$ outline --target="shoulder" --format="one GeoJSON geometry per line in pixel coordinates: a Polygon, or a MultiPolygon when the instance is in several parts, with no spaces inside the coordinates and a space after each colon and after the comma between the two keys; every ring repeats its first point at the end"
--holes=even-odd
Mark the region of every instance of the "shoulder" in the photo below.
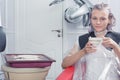
{"type": "Polygon", "coordinates": [[[115,36],[116,36],[120,37],[120,33],[118,32],[112,31],[111,33],[115,36]]]}
{"type": "Polygon", "coordinates": [[[84,34],[80,36],[79,37],[79,41],[78,39],[79,45],[81,49],[84,48],[85,45],[88,41],[88,39],[90,35],[91,34],[88,33],[84,34]]]}
{"type": "Polygon", "coordinates": [[[115,42],[119,43],[120,41],[120,33],[118,32],[113,31],[109,31],[107,34],[108,37],[112,38],[115,42]]]}
{"type": "Polygon", "coordinates": [[[89,37],[89,33],[85,33],[87,34],[84,34],[80,36],[79,35],[79,39],[88,38],[89,37]]]}
{"type": "Polygon", "coordinates": [[[109,31],[107,35],[109,36],[110,34],[111,37],[115,37],[120,39],[120,33],[118,32],[113,31],[109,31]]]}

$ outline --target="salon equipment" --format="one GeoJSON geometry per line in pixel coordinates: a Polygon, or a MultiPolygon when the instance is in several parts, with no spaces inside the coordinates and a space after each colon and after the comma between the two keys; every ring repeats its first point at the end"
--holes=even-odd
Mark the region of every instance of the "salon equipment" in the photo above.
{"type": "MultiPolygon", "coordinates": [[[[0,53],[1,59],[2,57],[2,53],[5,49],[6,45],[6,35],[3,27],[1,25],[0,27],[0,53]]],[[[4,79],[4,75],[2,71],[0,71],[0,80],[3,80],[4,79]]],[[[2,59],[1,60],[0,62],[2,62],[2,59]]]]}
{"type": "Polygon", "coordinates": [[[48,5],[51,6],[55,4],[57,4],[65,0],[55,0],[53,1],[48,5]]]}
{"type": "MultiPolygon", "coordinates": [[[[73,6],[66,9],[64,15],[65,20],[69,23],[80,23],[82,20],[82,25],[86,27],[87,25],[88,27],[90,23],[89,16],[89,12],[90,12],[92,7],[93,7],[92,3],[88,0],[74,0],[74,1],[76,4],[76,6],[73,6]]],[[[55,4],[57,4],[64,1],[65,0],[55,0],[48,5],[51,6],[55,4]]]]}
{"type": "Polygon", "coordinates": [[[88,0],[82,1],[84,0],[74,0],[74,2],[79,6],[70,7],[72,8],[67,8],[65,11],[65,20],[70,23],[80,23],[82,20],[82,25],[85,26],[89,26],[90,22],[89,17],[89,12],[91,11],[92,5],[88,0]]]}
{"type": "Polygon", "coordinates": [[[6,35],[3,27],[1,25],[0,27],[0,52],[3,52],[5,50],[6,44],[6,35]]]}

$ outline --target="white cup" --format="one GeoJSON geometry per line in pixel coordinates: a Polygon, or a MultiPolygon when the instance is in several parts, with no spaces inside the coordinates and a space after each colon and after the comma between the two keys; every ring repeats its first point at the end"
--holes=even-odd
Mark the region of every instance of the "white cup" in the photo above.
{"type": "Polygon", "coordinates": [[[96,46],[96,47],[102,43],[102,38],[98,37],[100,38],[96,37],[89,37],[89,41],[94,45],[92,46],[96,46]]]}

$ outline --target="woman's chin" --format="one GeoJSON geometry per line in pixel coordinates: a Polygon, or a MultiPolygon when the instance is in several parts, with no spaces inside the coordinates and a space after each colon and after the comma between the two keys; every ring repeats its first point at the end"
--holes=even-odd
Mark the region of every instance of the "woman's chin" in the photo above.
{"type": "Polygon", "coordinates": [[[104,30],[98,29],[100,30],[94,30],[97,32],[102,32],[106,30],[104,30]]]}

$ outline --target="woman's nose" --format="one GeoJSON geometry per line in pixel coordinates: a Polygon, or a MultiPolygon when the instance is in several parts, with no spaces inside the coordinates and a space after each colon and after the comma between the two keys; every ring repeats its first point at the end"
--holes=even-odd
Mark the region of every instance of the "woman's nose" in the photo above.
{"type": "Polygon", "coordinates": [[[102,22],[99,20],[98,19],[96,23],[99,24],[102,22]]]}

